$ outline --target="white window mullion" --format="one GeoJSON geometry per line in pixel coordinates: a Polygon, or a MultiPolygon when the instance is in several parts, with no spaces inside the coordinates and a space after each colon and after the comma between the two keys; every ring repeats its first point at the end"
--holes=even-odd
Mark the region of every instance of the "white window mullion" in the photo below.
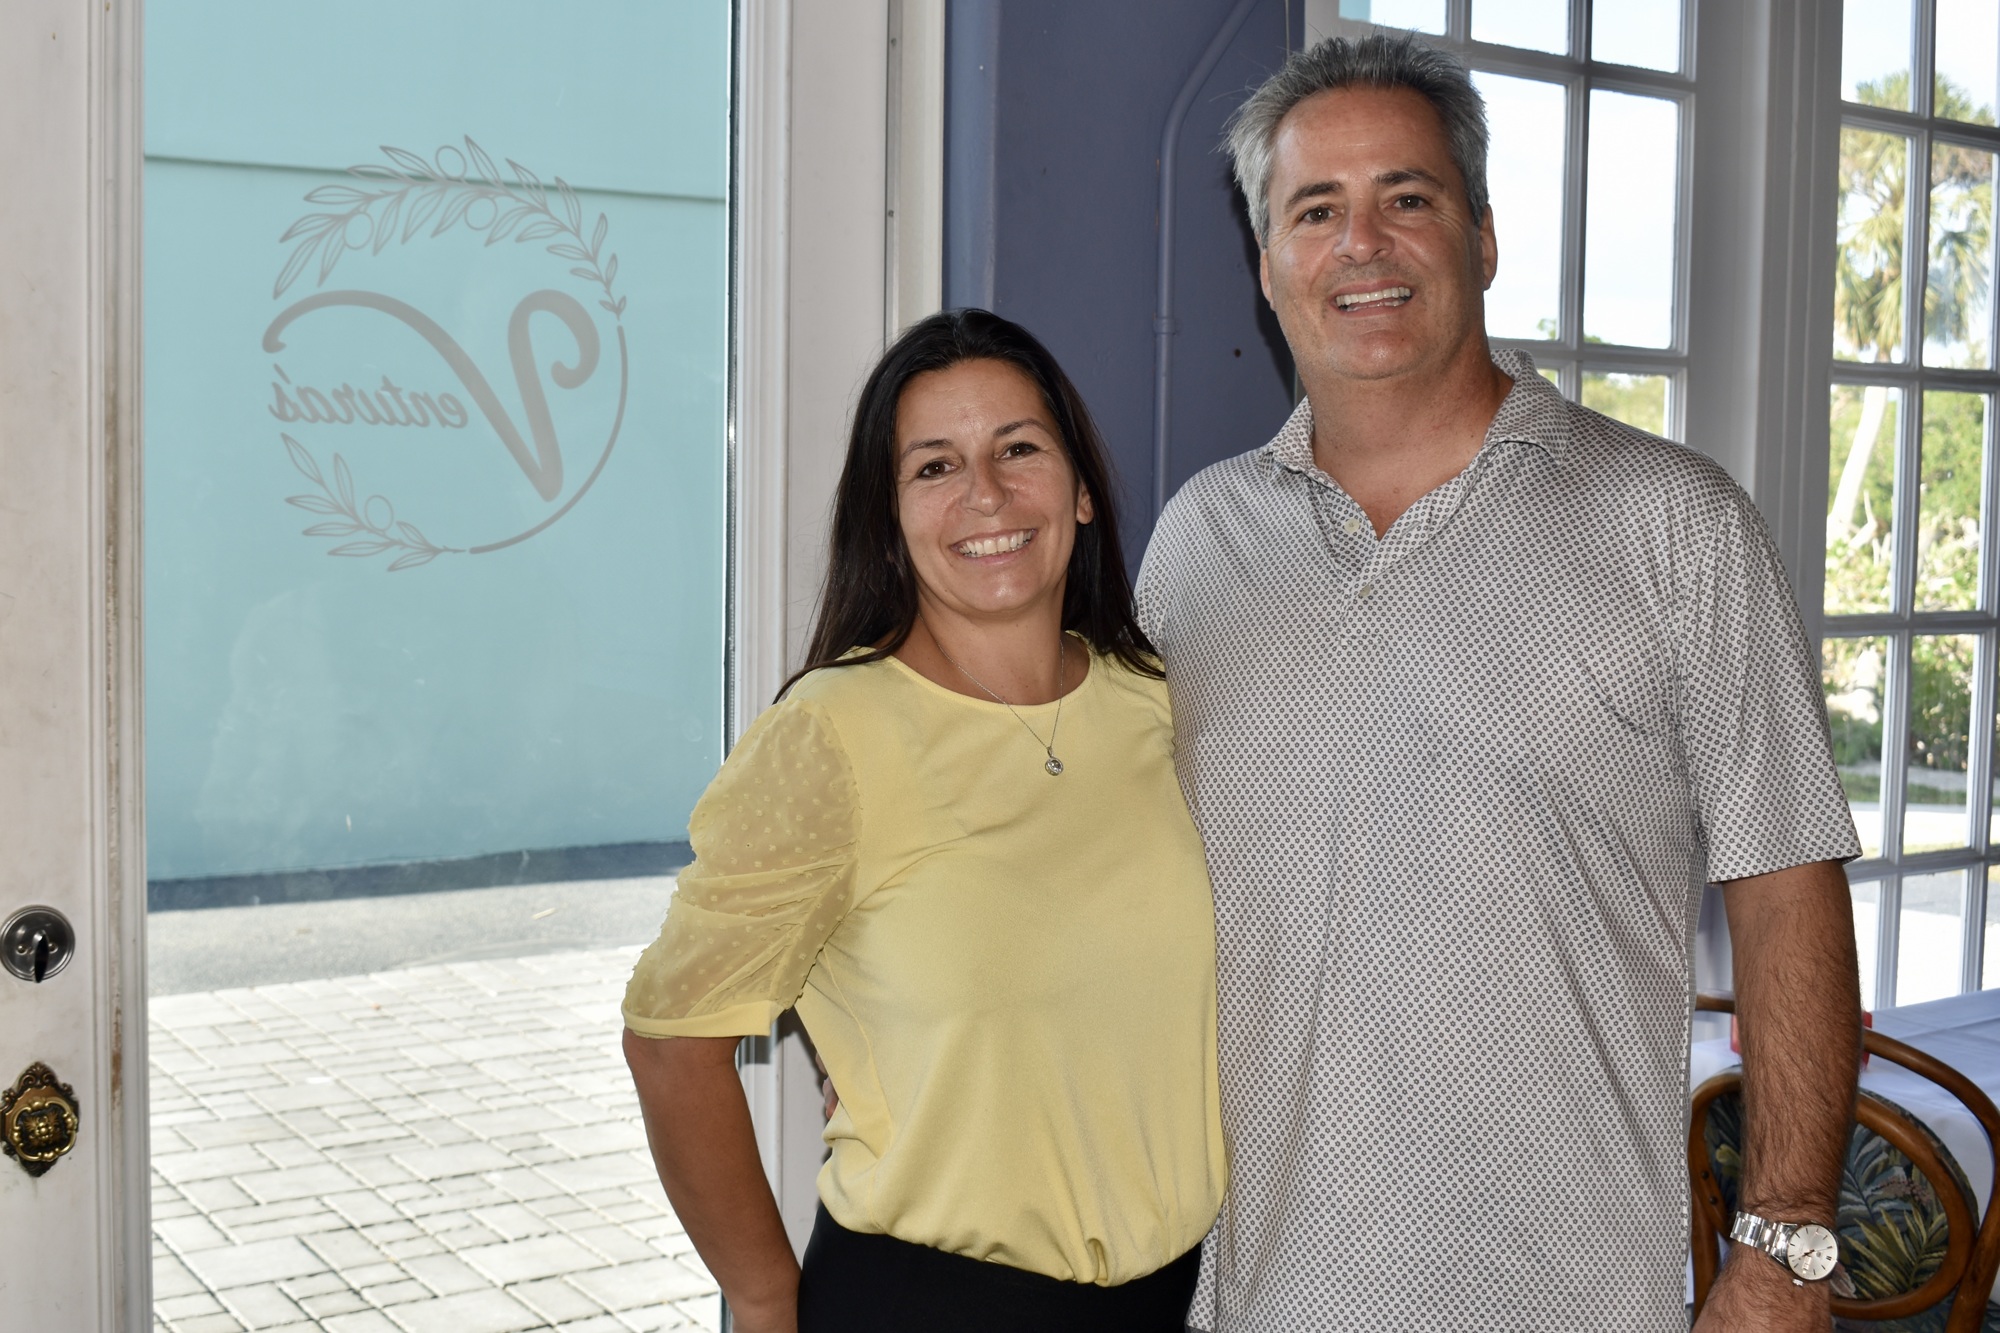
{"type": "Polygon", "coordinates": [[[1563,219],[1563,257],[1560,301],[1559,338],[1566,348],[1579,356],[1584,346],[1583,312],[1584,302],[1583,288],[1589,263],[1584,244],[1588,198],[1587,184],[1589,81],[1581,72],[1567,80],[1565,200],[1563,219]]]}
{"type": "MultiPolygon", "coordinates": [[[[1927,129],[1920,129],[1909,138],[1909,156],[1905,181],[1906,257],[1903,278],[1905,362],[1921,374],[1924,368],[1923,352],[1925,336],[1924,303],[1928,285],[1931,137],[1927,129]]],[[[1921,385],[1912,395],[1921,398],[1921,385]]]]}
{"type": "Polygon", "coordinates": [[[1983,967],[1983,953],[1986,888],[1985,866],[1976,864],[1965,868],[1965,925],[1963,936],[1961,990],[1968,993],[1980,990],[1983,967]]]}
{"type": "MultiPolygon", "coordinates": [[[[2000,760],[1995,744],[1995,710],[2000,707],[2000,627],[1990,627],[1982,633],[1979,659],[1975,667],[1972,752],[1969,776],[1973,845],[1983,859],[1998,851],[1991,836],[1992,790],[2000,760]]],[[[2000,422],[1995,419],[2000,400],[1989,396],[1984,416],[1982,495],[1980,525],[1980,567],[1977,605],[1983,616],[1992,617],[2000,603],[2000,544],[1994,540],[1994,525],[2000,511],[2000,422]]]]}
{"type": "MultiPolygon", "coordinates": [[[[1989,373],[2000,370],[2000,299],[1990,298],[1988,302],[1988,343],[1989,373]]],[[[2000,226],[1990,227],[1989,245],[1987,251],[1989,283],[2000,282],[2000,226]]],[[[1999,403],[1989,404],[1987,415],[1988,449],[1986,456],[1990,461],[1994,456],[1990,445],[1994,439],[1993,410],[1999,403]]],[[[1982,514],[1982,539],[1990,549],[1988,516],[1998,512],[1989,504],[1982,514]]],[[[2000,153],[1996,153],[1995,189],[2000,189],[2000,153]]],[[[1994,466],[1988,463],[1989,489],[1994,466]]],[[[1988,607],[1992,604],[1982,599],[1981,607],[1988,607]]],[[[1982,555],[1990,553],[1983,550],[1982,555]]]]}
{"type": "Polygon", "coordinates": [[[1980,631],[1976,651],[1971,695],[1972,703],[1967,772],[1967,816],[1970,821],[1968,844],[1982,858],[1992,851],[1989,814],[1992,770],[1994,765],[1995,651],[2000,644],[1994,629],[1980,631]]]}
{"type": "Polygon", "coordinates": [[[1448,0],[1447,9],[1446,34],[1449,41],[1463,45],[1469,41],[1471,0],[1448,0]]]}
{"type": "Polygon", "coordinates": [[[1887,677],[1883,694],[1882,774],[1880,792],[1882,858],[1884,866],[1880,899],[1882,916],[1879,937],[1877,995],[1878,1007],[1892,1007],[1896,1001],[1902,889],[1902,833],[1905,799],[1903,758],[1907,748],[1911,666],[1911,635],[1906,631],[1895,631],[1887,637],[1887,677]]]}
{"type": "MultiPolygon", "coordinates": [[[[1696,135],[1696,99],[1690,95],[1677,99],[1679,126],[1679,156],[1676,185],[1672,341],[1672,349],[1684,359],[1689,353],[1692,316],[1693,263],[1692,258],[1694,154],[1696,135]]],[[[1671,439],[1686,442],[1685,417],[1686,372],[1672,377],[1664,431],[1671,439]]],[[[1684,31],[1692,25],[1684,22],[1684,31]]]]}
{"type": "Polygon", "coordinates": [[[1876,1010],[1892,1008],[1896,1005],[1896,962],[1899,951],[1901,888],[1899,874],[1885,871],[1880,883],[1878,910],[1880,914],[1877,957],[1875,1003],[1876,1010]]]}
{"type": "MultiPolygon", "coordinates": [[[[1911,70],[1911,111],[1926,119],[1934,113],[1934,12],[1935,0],[1919,0],[1913,7],[1913,40],[1911,70]]],[[[1928,164],[1923,179],[1928,184],[1928,164]]]]}

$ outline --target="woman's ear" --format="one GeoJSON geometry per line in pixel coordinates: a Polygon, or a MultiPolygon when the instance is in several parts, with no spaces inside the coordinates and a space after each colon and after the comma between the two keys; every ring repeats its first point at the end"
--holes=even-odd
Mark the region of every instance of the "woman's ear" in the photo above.
{"type": "Polygon", "coordinates": [[[1079,485],[1078,492],[1075,520],[1079,525],[1088,525],[1094,518],[1094,507],[1089,489],[1079,485]]]}

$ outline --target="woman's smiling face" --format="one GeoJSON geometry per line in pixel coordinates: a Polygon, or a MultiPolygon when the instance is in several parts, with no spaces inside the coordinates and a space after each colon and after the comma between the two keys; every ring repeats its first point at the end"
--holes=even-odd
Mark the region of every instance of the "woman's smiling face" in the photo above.
{"type": "Polygon", "coordinates": [[[1079,485],[1052,416],[1033,380],[1008,362],[975,359],[911,378],[898,401],[896,430],[898,517],[924,605],[974,620],[1011,619],[1052,599],[1059,610],[1077,525],[1092,521],[1092,499],[1079,485]]]}

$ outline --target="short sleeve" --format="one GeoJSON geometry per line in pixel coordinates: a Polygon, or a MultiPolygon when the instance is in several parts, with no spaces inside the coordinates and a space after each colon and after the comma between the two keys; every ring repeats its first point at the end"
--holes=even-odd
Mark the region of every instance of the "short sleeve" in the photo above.
{"type": "Polygon", "coordinates": [[[694,810],[689,825],[695,861],[682,873],[659,937],[640,957],[622,1003],[626,1026],[643,1037],[760,1035],[797,999],[819,950],[851,903],[859,805],[850,764],[830,724],[808,703],[790,699],[768,709],[744,735],[694,810]]]}
{"type": "Polygon", "coordinates": [[[1694,584],[1681,592],[1676,630],[1682,728],[1696,810],[1708,851],[1708,879],[1731,880],[1821,860],[1847,860],[1859,855],[1853,822],[1832,758],[1822,691],[1782,564],[1761,520],[1746,496],[1733,487],[1705,549],[1696,552],[1694,584]]]}

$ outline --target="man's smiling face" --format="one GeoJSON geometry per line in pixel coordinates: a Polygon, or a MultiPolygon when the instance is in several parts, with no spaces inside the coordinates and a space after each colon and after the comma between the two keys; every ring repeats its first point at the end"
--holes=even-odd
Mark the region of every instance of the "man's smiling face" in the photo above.
{"type": "Polygon", "coordinates": [[[1357,87],[1319,93],[1292,108],[1277,129],[1268,193],[1271,222],[1261,270],[1264,286],[1309,388],[1313,379],[1381,380],[1440,371],[1473,344],[1483,347],[1483,295],[1498,262],[1491,219],[1472,218],[1463,179],[1452,160],[1440,118],[1426,99],[1411,90],[1357,87]]]}

